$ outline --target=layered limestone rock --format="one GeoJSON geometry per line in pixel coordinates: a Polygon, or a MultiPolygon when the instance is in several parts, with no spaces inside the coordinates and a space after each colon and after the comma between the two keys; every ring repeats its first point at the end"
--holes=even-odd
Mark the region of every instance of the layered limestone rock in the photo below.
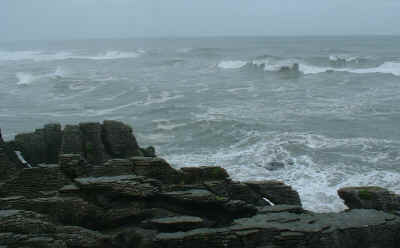
{"type": "Polygon", "coordinates": [[[16,164],[13,163],[10,159],[8,154],[7,153],[7,148],[5,143],[3,139],[2,140],[1,129],[0,131],[0,182],[11,177],[12,176],[16,173],[17,173],[18,169],[19,169],[16,164]]]}
{"type": "Polygon", "coordinates": [[[83,154],[83,146],[84,148],[82,134],[79,126],[77,125],[66,125],[63,131],[62,143],[61,148],[61,153],[64,154],[83,154]]]}
{"type": "Polygon", "coordinates": [[[0,247],[8,247],[12,248],[20,247],[33,248],[37,247],[50,248],[70,248],[75,247],[96,248],[111,247],[111,238],[98,232],[75,226],[64,226],[56,224],[43,215],[28,211],[12,210],[0,210],[0,247]]]}
{"type": "Polygon", "coordinates": [[[183,248],[196,247],[211,247],[216,248],[233,247],[241,248],[272,247],[276,248],[285,247],[351,248],[358,247],[374,248],[379,247],[397,247],[399,240],[398,232],[400,227],[400,218],[395,216],[374,210],[354,210],[344,213],[322,214],[301,214],[282,212],[256,215],[250,218],[237,219],[234,224],[230,226],[222,228],[209,228],[197,229],[185,232],[167,233],[161,233],[156,236],[155,241],[155,247],[159,248],[168,247],[179,247],[183,248]]]}
{"type": "MultiPolygon", "coordinates": [[[[73,126],[66,126],[63,131],[58,124],[47,125],[31,134],[19,136],[15,141],[27,157],[36,163],[33,168],[20,168],[0,182],[0,247],[14,248],[19,247],[31,248],[40,247],[73,248],[121,248],[132,247],[147,248],[184,247],[197,248],[207,247],[260,248],[308,247],[323,248],[351,248],[355,247],[378,248],[396,248],[399,242],[400,217],[384,211],[395,212],[398,208],[398,197],[385,189],[370,187],[341,189],[339,192],[350,208],[376,208],[365,210],[355,209],[341,213],[318,214],[303,210],[298,193],[289,186],[280,181],[257,181],[239,182],[231,180],[227,172],[221,167],[193,167],[176,170],[165,159],[154,157],[154,150],[140,148],[129,126],[116,121],[105,121],[104,124],[94,123],[83,123],[73,126]],[[54,161],[56,155],[59,164],[41,164],[41,160],[54,161]],[[38,147],[32,147],[37,141],[38,147]]],[[[0,170],[13,163],[3,148],[9,148],[0,137],[0,170]]]]}
{"type": "Polygon", "coordinates": [[[61,170],[59,165],[43,165],[38,167],[32,168],[26,168],[18,172],[14,177],[7,180],[4,184],[0,186],[0,197],[13,196],[25,196],[31,198],[46,196],[53,194],[65,185],[70,184],[70,181],[67,177],[61,170]]]}
{"type": "Polygon", "coordinates": [[[105,145],[107,149],[112,157],[125,158],[135,156],[143,156],[143,154],[140,150],[140,148],[133,133],[133,131],[131,127],[121,122],[115,121],[103,121],[103,137],[105,145]]]}
{"type": "Polygon", "coordinates": [[[379,187],[372,187],[351,187],[343,188],[338,190],[338,195],[343,199],[345,204],[351,209],[373,209],[385,211],[400,211],[400,196],[386,189],[379,187]]]}
{"type": "Polygon", "coordinates": [[[81,123],[77,125],[66,125],[63,131],[60,124],[51,124],[45,125],[43,129],[38,129],[31,133],[27,133],[16,135],[14,142],[14,149],[22,152],[23,158],[34,166],[43,163],[57,163],[60,154],[80,154],[90,163],[95,164],[102,163],[111,158],[128,158],[134,156],[156,157],[154,147],[143,148],[139,147],[131,127],[121,122],[115,121],[104,121],[103,124],[95,122],[85,123],[81,123]]]}

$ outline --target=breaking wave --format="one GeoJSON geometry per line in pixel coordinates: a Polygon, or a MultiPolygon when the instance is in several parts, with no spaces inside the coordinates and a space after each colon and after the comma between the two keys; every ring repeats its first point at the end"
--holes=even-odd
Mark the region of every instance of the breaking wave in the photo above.
{"type": "Polygon", "coordinates": [[[40,51],[18,51],[12,52],[4,51],[0,51],[0,61],[18,61],[29,60],[37,62],[58,60],[75,59],[101,60],[123,59],[132,58],[136,58],[140,56],[146,52],[143,50],[138,50],[134,52],[110,51],[103,52],[95,55],[83,55],[72,53],[73,52],[64,51],[53,53],[48,53],[40,51]]]}
{"type": "Polygon", "coordinates": [[[66,71],[61,68],[62,67],[56,67],[58,68],[54,71],[55,72],[36,75],[26,72],[17,72],[15,76],[17,79],[18,80],[16,84],[19,85],[29,85],[36,81],[47,78],[51,78],[55,79],[58,78],[63,77],[66,75],[66,71]]]}
{"type": "Polygon", "coordinates": [[[239,61],[241,60],[234,61],[230,60],[228,61],[221,61],[217,66],[222,69],[238,69],[243,67],[249,63],[245,61],[239,61]]]}
{"type": "Polygon", "coordinates": [[[265,71],[274,72],[298,72],[299,70],[299,65],[296,61],[288,60],[277,61],[273,61],[266,59],[262,59],[264,60],[256,60],[249,62],[239,60],[221,61],[217,66],[222,69],[237,69],[246,67],[250,68],[261,69],[265,71]]]}
{"type": "Polygon", "coordinates": [[[303,64],[300,65],[300,71],[301,71],[305,74],[315,74],[327,72],[346,72],[360,74],[380,73],[385,74],[391,74],[395,76],[400,76],[400,63],[398,62],[386,62],[381,65],[376,67],[368,68],[352,69],[354,68],[343,68],[325,67],[321,67],[303,64]]]}
{"type": "MultiPolygon", "coordinates": [[[[400,62],[393,62],[395,61],[385,62],[377,67],[359,68],[339,68],[335,66],[323,66],[315,65],[296,59],[283,59],[279,60],[273,59],[262,59],[260,60],[247,61],[237,60],[227,60],[219,62],[216,66],[222,69],[230,69],[251,68],[260,69],[267,72],[300,72],[306,75],[309,74],[315,74],[329,72],[345,72],[361,74],[378,73],[387,74],[391,74],[395,76],[400,76],[400,62]]],[[[331,56],[329,61],[341,63],[344,66],[346,62],[353,62],[360,63],[363,58],[355,57],[335,57],[331,56]]]]}

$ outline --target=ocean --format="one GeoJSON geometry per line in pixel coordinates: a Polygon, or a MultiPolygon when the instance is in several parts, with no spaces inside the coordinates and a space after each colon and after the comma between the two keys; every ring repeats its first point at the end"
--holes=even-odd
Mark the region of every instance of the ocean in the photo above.
{"type": "Polygon", "coordinates": [[[306,209],[321,212],[341,211],[346,208],[335,192],[341,187],[368,185],[381,186],[400,193],[400,37],[380,36],[360,36],[356,37],[231,37],[99,40],[59,41],[25,41],[0,44],[0,125],[5,139],[10,141],[16,133],[31,131],[47,123],[58,122],[64,124],[112,119],[123,121],[131,125],[141,146],[154,145],[159,156],[168,160],[174,167],[215,165],[224,167],[234,180],[282,180],[298,191],[306,209]],[[271,162],[283,163],[284,167],[271,169],[271,162]]]}

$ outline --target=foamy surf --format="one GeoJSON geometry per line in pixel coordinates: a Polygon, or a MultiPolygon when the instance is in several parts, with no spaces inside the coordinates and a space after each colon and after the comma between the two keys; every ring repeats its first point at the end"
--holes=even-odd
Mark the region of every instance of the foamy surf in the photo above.
{"type": "Polygon", "coordinates": [[[395,76],[400,76],[400,63],[396,62],[386,62],[381,65],[377,67],[367,68],[358,69],[346,68],[322,67],[321,67],[303,64],[300,64],[300,71],[304,73],[305,74],[315,74],[329,72],[346,72],[360,74],[380,73],[385,74],[391,74],[395,76]]]}
{"type": "Polygon", "coordinates": [[[57,67],[55,71],[51,73],[48,73],[36,75],[32,73],[28,72],[17,72],[15,76],[17,80],[18,80],[16,84],[19,85],[29,85],[39,80],[49,78],[57,79],[58,78],[64,77],[67,73],[63,68],[59,67],[57,67]]]}
{"type": "Polygon", "coordinates": [[[227,61],[223,61],[219,62],[217,66],[222,69],[238,69],[244,67],[249,62],[237,60],[229,60],[227,61]]]}
{"type": "MultiPolygon", "coordinates": [[[[263,71],[270,72],[300,72],[306,75],[311,74],[316,74],[328,72],[346,72],[359,74],[378,73],[387,74],[391,74],[395,76],[400,76],[400,62],[394,62],[392,61],[383,63],[380,66],[368,68],[341,68],[325,66],[319,66],[310,64],[296,59],[278,60],[262,59],[264,60],[255,60],[247,62],[240,60],[225,60],[218,63],[217,66],[222,69],[232,69],[230,70],[238,69],[246,67],[263,69],[263,71]]],[[[352,62],[361,60],[357,57],[349,57],[331,56],[330,60],[334,62],[342,61],[352,62]]]]}
{"type": "Polygon", "coordinates": [[[167,156],[168,161],[172,162],[177,167],[207,165],[216,165],[224,167],[234,179],[242,181],[251,180],[281,180],[294,187],[299,193],[305,208],[311,210],[319,212],[338,212],[347,208],[337,194],[337,189],[348,186],[356,186],[377,185],[388,188],[393,191],[400,192],[400,172],[384,171],[366,166],[361,168],[335,160],[326,161],[317,155],[324,153],[326,157],[329,154],[337,154],[337,149],[349,151],[342,156],[351,156],[355,160],[359,160],[367,164],[398,163],[398,158],[391,160],[386,155],[389,151],[385,149],[374,153],[370,156],[372,160],[365,160],[372,151],[378,151],[377,147],[397,147],[398,143],[388,140],[357,138],[336,139],[320,135],[315,135],[304,133],[269,133],[249,132],[242,140],[228,147],[208,153],[172,154],[167,156]],[[270,162],[279,161],[285,163],[285,168],[274,171],[267,169],[270,162]],[[299,151],[311,151],[306,154],[299,151]],[[374,161],[372,157],[379,157],[374,161]]]}
{"type": "Polygon", "coordinates": [[[18,51],[12,52],[4,51],[0,51],[0,61],[17,61],[30,60],[36,62],[54,61],[59,60],[75,59],[98,60],[111,60],[120,59],[137,58],[143,54],[145,54],[145,51],[140,49],[134,52],[127,52],[114,50],[102,52],[95,55],[84,55],[68,51],[63,51],[52,53],[40,51],[18,51]]]}

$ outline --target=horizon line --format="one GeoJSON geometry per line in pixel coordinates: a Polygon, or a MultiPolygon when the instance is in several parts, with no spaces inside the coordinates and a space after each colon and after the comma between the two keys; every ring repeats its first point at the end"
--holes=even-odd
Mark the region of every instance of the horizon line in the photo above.
{"type": "Polygon", "coordinates": [[[115,37],[104,37],[68,38],[54,38],[32,39],[24,39],[6,40],[0,41],[0,43],[25,42],[37,42],[44,41],[42,42],[61,41],[73,41],[96,40],[118,40],[141,39],[191,39],[216,38],[283,38],[306,38],[311,37],[320,38],[341,37],[342,38],[349,37],[400,37],[400,34],[326,34],[314,35],[307,34],[303,35],[202,35],[194,36],[186,35],[182,35],[156,36],[137,36],[115,37]]]}

